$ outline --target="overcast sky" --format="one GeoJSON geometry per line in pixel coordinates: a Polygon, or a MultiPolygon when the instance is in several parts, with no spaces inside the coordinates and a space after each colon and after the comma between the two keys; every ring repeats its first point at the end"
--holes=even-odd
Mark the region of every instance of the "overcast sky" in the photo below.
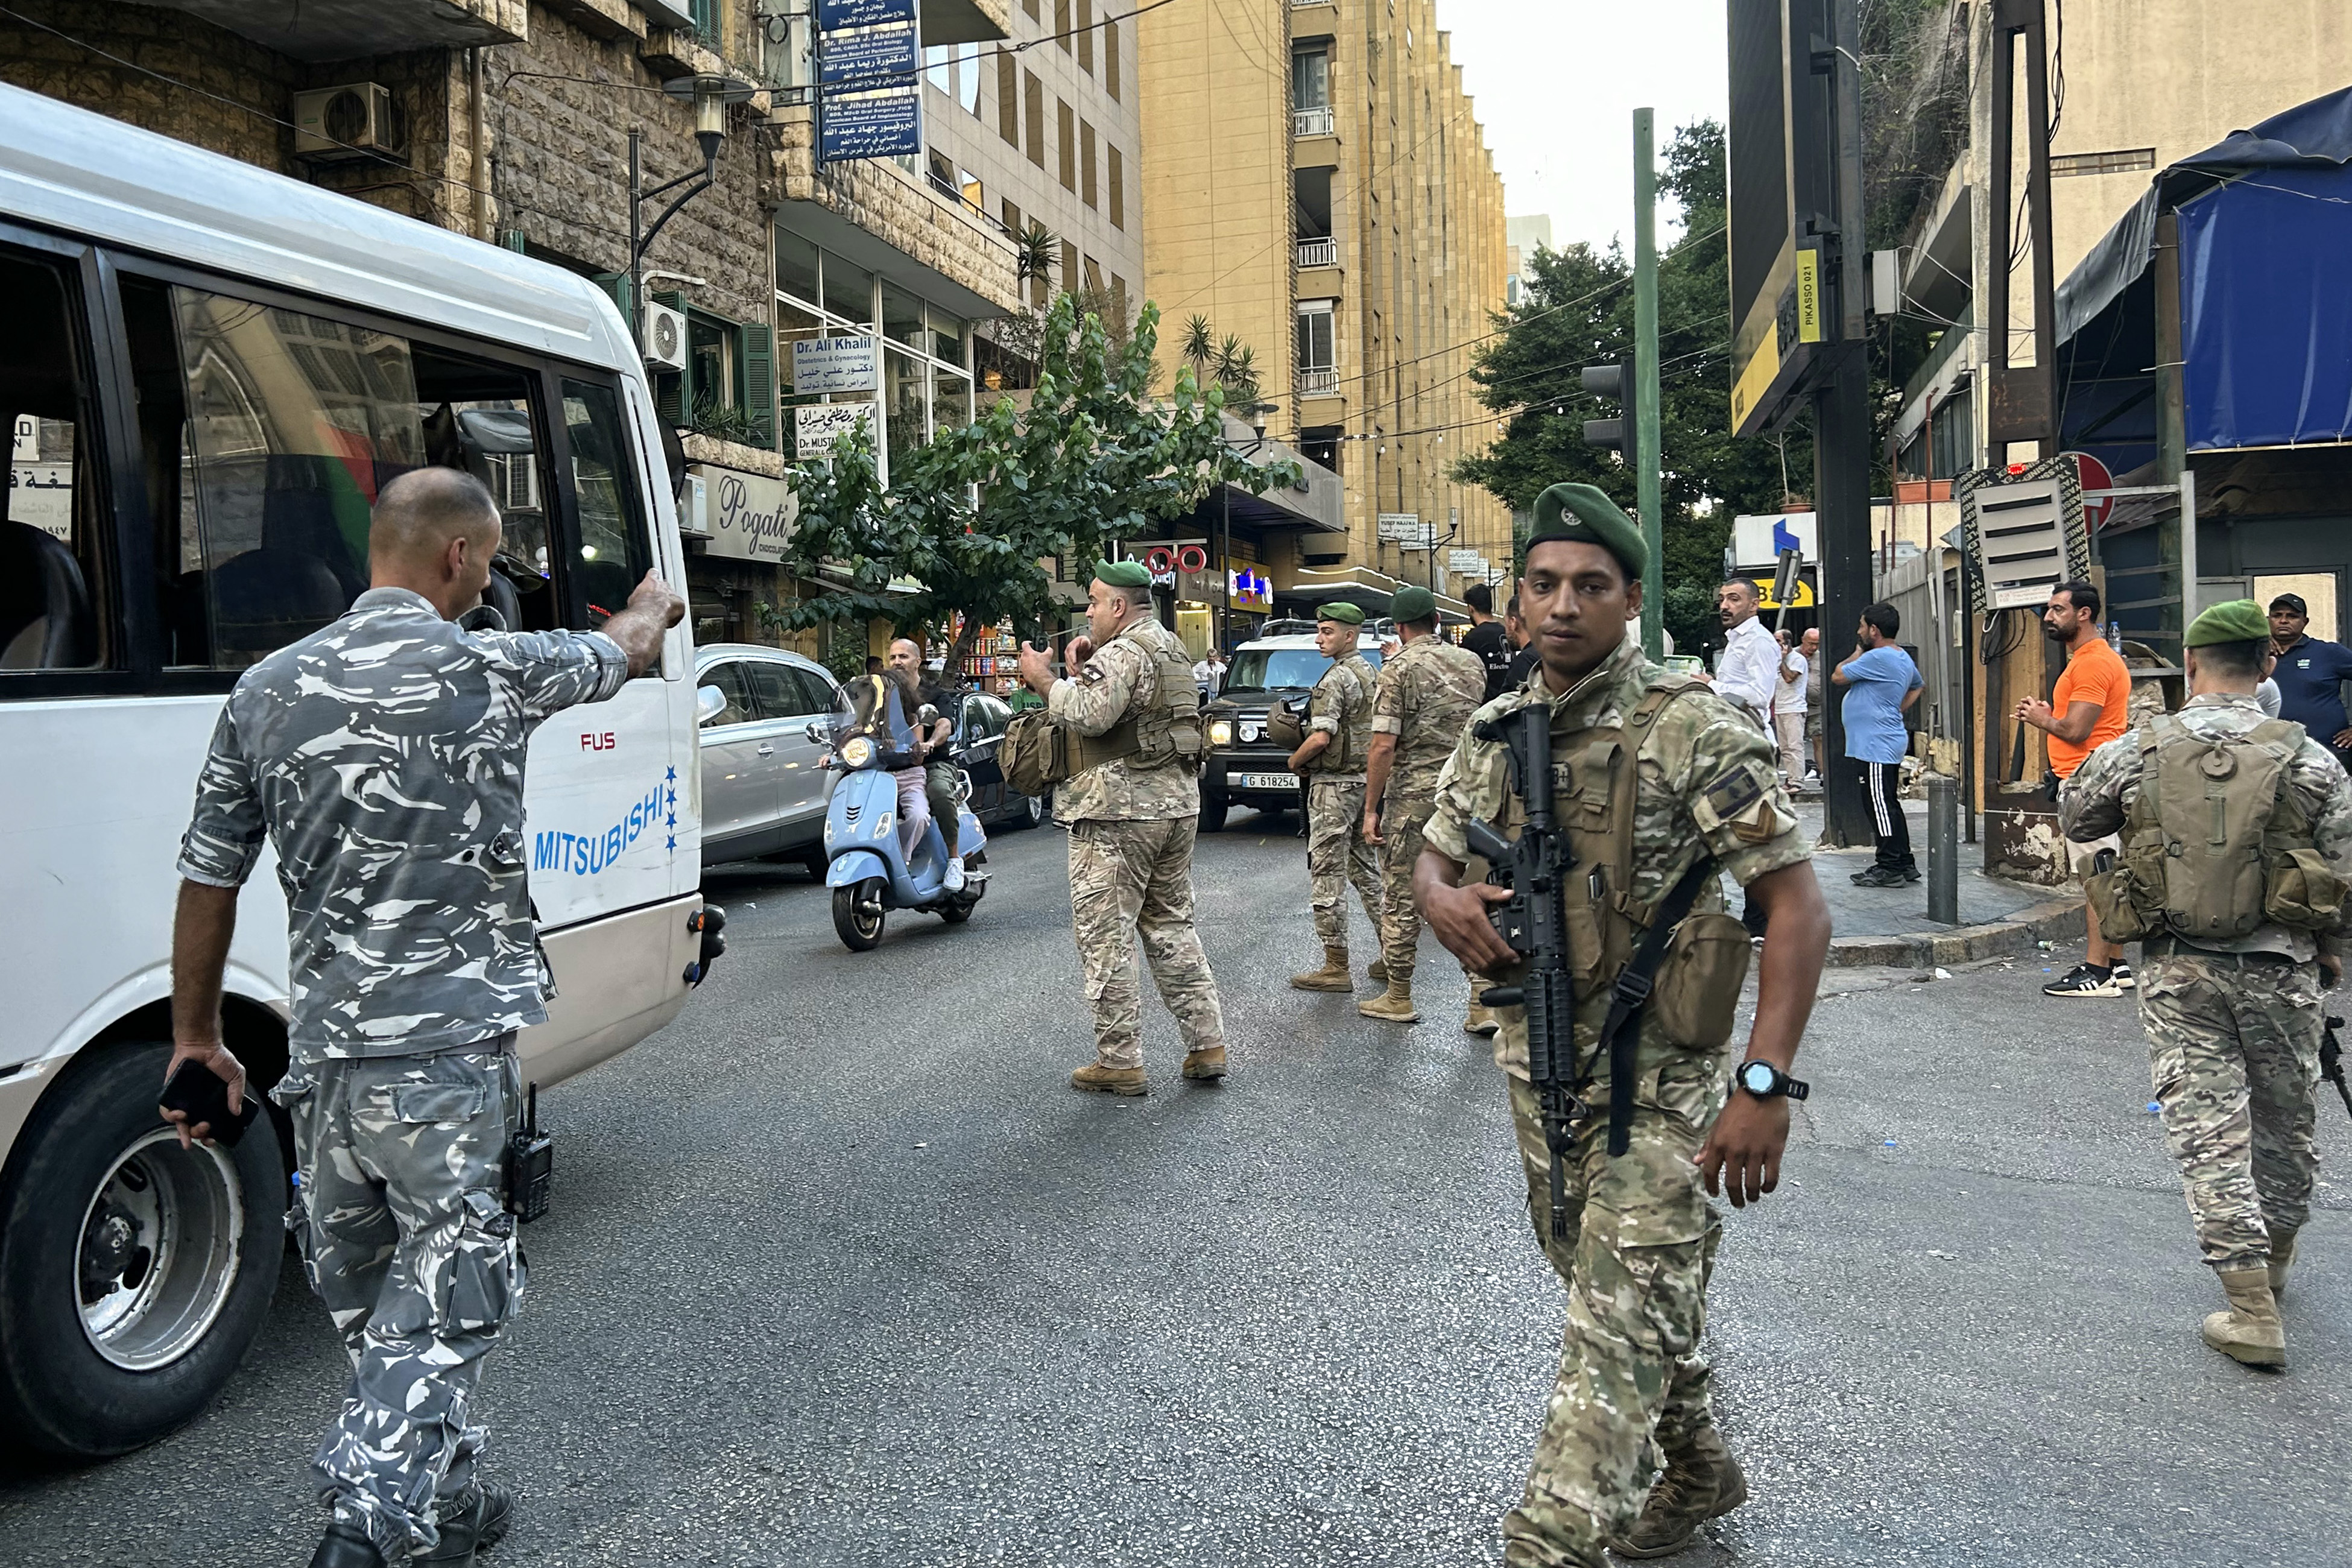
{"type": "Polygon", "coordinates": [[[1677,124],[1727,114],[1725,0],[1437,0],[1437,20],[1452,36],[1452,47],[1504,182],[1508,216],[1550,215],[1556,247],[1584,239],[1601,246],[1620,236],[1630,252],[1632,239],[1632,111],[1639,106],[1654,108],[1661,150],[1677,124]]]}

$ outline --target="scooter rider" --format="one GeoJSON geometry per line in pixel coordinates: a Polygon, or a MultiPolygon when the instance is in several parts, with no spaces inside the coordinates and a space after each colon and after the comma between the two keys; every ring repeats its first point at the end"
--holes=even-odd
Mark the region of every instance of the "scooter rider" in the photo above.
{"type": "Polygon", "coordinates": [[[942,885],[951,893],[962,889],[965,876],[958,847],[960,807],[957,786],[958,769],[948,752],[954,732],[956,700],[943,678],[938,684],[923,680],[922,650],[913,639],[898,638],[889,646],[887,668],[914,689],[917,711],[929,704],[940,716],[918,734],[916,750],[924,768],[926,802],[930,819],[939,824],[948,857],[942,885]]]}
{"type": "Polygon", "coordinates": [[[847,685],[856,731],[872,737],[894,759],[889,768],[897,788],[899,843],[902,858],[910,867],[931,817],[927,796],[927,775],[921,763],[914,717],[920,706],[919,688],[912,670],[887,664],[882,671],[856,679],[847,685]]]}

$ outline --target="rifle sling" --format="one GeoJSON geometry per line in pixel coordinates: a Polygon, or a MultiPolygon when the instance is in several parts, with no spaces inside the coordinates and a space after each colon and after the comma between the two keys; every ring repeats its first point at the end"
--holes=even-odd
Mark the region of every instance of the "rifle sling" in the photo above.
{"type": "Polygon", "coordinates": [[[1611,1072],[1608,1152],[1613,1158],[1628,1152],[1633,1104],[1640,1019],[1652,990],[1657,970],[1679,924],[1688,915],[1700,891],[1717,872],[1712,856],[1695,863],[1665,896],[1633,955],[1614,984],[1611,1004],[1593,1054],[1595,1063],[1605,1051],[1611,1072]]]}

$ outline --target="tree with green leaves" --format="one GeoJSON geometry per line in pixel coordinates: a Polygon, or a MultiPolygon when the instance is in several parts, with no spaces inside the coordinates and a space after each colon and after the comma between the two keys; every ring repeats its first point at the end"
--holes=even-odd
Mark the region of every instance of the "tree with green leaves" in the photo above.
{"type": "Polygon", "coordinates": [[[1298,478],[1295,463],[1254,464],[1223,442],[1221,389],[1201,394],[1188,365],[1164,404],[1150,397],[1160,314],[1146,303],[1124,343],[1114,343],[1098,315],[1079,313],[1076,300],[1063,294],[1044,323],[1037,383],[1025,411],[1001,398],[977,421],[898,458],[887,492],[877,483],[869,443],[844,437],[829,465],[791,470],[800,511],[786,565],[831,589],[784,612],[788,626],[886,618],[903,632],[939,626],[961,614],[962,626],[947,663],[958,669],[982,630],[1006,620],[1038,627],[1054,613],[1050,559],[1089,563],[1106,553],[1109,543],[1191,511],[1215,483],[1231,482],[1257,494],[1298,478]]]}

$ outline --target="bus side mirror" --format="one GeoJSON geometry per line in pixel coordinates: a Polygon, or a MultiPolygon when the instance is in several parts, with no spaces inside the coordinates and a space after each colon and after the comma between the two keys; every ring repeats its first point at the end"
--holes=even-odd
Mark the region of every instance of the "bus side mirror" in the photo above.
{"type": "Polygon", "coordinates": [[[714,684],[699,687],[696,694],[696,715],[698,726],[709,724],[724,712],[728,704],[724,692],[714,684]]]}

